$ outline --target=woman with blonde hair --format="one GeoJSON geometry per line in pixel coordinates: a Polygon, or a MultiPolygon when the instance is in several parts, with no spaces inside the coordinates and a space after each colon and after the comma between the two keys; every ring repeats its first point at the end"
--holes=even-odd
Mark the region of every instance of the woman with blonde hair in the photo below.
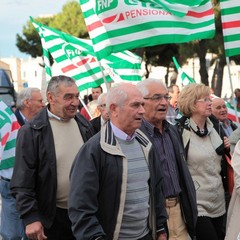
{"type": "Polygon", "coordinates": [[[228,140],[223,141],[215,129],[209,118],[212,112],[211,107],[212,103],[210,95],[211,93],[209,87],[203,84],[192,83],[192,84],[185,86],[182,90],[179,97],[178,104],[180,111],[184,116],[180,119],[179,118],[178,124],[182,133],[184,143],[184,147],[186,151],[186,161],[195,186],[197,199],[198,214],[196,230],[196,236],[198,240],[217,240],[224,239],[224,235],[222,229],[225,211],[225,198],[224,189],[220,172],[221,172],[221,160],[224,153],[224,148],[230,146],[228,140]]]}

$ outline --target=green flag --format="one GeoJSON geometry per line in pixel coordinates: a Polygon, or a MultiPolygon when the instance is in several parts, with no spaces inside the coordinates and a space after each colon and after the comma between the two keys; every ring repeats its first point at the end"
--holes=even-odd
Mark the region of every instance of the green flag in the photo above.
{"type": "Polygon", "coordinates": [[[114,81],[120,81],[124,80],[131,81],[141,81],[141,58],[131,52],[127,51],[112,54],[100,61],[97,60],[92,46],[91,40],[85,39],[80,39],[70,35],[36,22],[31,18],[32,23],[38,32],[41,39],[43,49],[44,59],[47,76],[51,77],[51,70],[49,62],[49,53],[51,55],[63,74],[71,77],[75,79],[79,89],[82,90],[98,86],[105,82],[114,81]]]}
{"type": "MultiPolygon", "coordinates": [[[[184,4],[179,4],[181,0],[164,0],[161,7],[162,1],[158,0],[154,1],[146,0],[108,0],[104,1],[86,0],[79,0],[89,34],[93,43],[94,50],[98,59],[104,58],[114,52],[162,44],[187,42],[202,39],[212,38],[215,33],[215,24],[213,8],[210,0],[192,1],[195,5],[183,9],[184,4]],[[185,15],[180,18],[179,15],[185,15]]],[[[182,2],[188,3],[191,1],[187,0],[182,2]]]]}
{"type": "Polygon", "coordinates": [[[0,151],[0,171],[6,169],[13,168],[14,164],[15,157],[16,145],[17,134],[20,127],[16,118],[16,117],[11,109],[0,99],[0,144],[1,142],[0,151]]]}
{"type": "Polygon", "coordinates": [[[226,57],[232,57],[230,56],[240,55],[240,1],[238,0],[221,0],[220,4],[221,10],[222,27],[223,33],[224,44],[225,52],[226,57]]]}
{"type": "Polygon", "coordinates": [[[185,86],[191,83],[195,83],[195,80],[188,76],[182,69],[178,63],[175,57],[172,58],[175,65],[177,69],[179,76],[180,74],[181,81],[183,86],[185,86]]]}
{"type": "Polygon", "coordinates": [[[155,0],[154,2],[151,0],[138,0],[141,2],[146,6],[158,8],[162,8],[166,11],[176,16],[181,17],[185,16],[188,12],[188,11],[192,9],[192,7],[196,7],[195,8],[200,6],[204,0],[155,0]]]}

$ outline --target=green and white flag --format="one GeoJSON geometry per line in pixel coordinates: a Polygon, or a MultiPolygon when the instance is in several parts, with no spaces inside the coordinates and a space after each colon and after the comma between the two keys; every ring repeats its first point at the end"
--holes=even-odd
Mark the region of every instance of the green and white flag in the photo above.
{"type": "Polygon", "coordinates": [[[179,76],[180,74],[181,81],[183,86],[185,86],[191,83],[195,83],[195,80],[186,74],[182,69],[178,63],[175,57],[172,58],[175,65],[177,69],[179,76]]]}
{"type": "Polygon", "coordinates": [[[141,2],[144,2],[146,6],[157,8],[162,8],[166,11],[176,16],[181,17],[185,16],[192,7],[197,7],[201,5],[203,1],[203,0],[162,0],[153,0],[155,1],[149,0],[146,0],[141,2]]]}
{"type": "Polygon", "coordinates": [[[44,30],[36,24],[34,23],[33,23],[33,19],[31,17],[31,20],[33,24],[34,26],[38,31],[41,41],[43,52],[44,65],[46,74],[46,80],[47,82],[51,79],[52,75],[50,60],[50,56],[47,48],[46,45],[44,37],[44,30]]]}
{"type": "MultiPolygon", "coordinates": [[[[20,127],[17,120],[15,115],[11,109],[0,99],[0,170],[1,172],[6,171],[10,168],[13,168],[14,164],[15,156],[16,144],[17,134],[20,127]]],[[[5,172],[6,174],[10,174],[10,173],[9,172],[5,172]]],[[[9,179],[10,178],[12,177],[9,175],[9,179]]]]}
{"type": "Polygon", "coordinates": [[[164,0],[162,6],[160,6],[160,0],[155,1],[151,0],[108,0],[104,1],[88,0],[79,0],[89,34],[93,43],[94,50],[98,59],[104,58],[114,52],[162,44],[187,42],[202,39],[212,38],[215,33],[215,24],[213,8],[210,0],[192,1],[194,4],[188,7],[186,15],[181,18],[177,15],[184,15],[187,7],[183,8],[183,4],[179,4],[180,0],[164,0]],[[171,5],[164,4],[167,2],[171,2],[171,5]],[[175,9],[170,10],[171,6],[175,9]],[[168,7],[169,11],[164,10],[168,7]]]}
{"type": "Polygon", "coordinates": [[[230,56],[240,55],[240,1],[238,0],[221,0],[220,3],[221,12],[222,26],[224,43],[225,53],[226,57],[232,57],[230,56]]]}
{"type": "Polygon", "coordinates": [[[47,76],[51,78],[51,70],[49,62],[49,52],[61,70],[63,74],[71,77],[75,79],[80,91],[90,88],[98,86],[105,82],[115,81],[116,82],[124,80],[131,81],[141,81],[141,58],[131,52],[127,51],[112,54],[100,61],[97,60],[93,49],[91,40],[84,39],[80,39],[70,35],[36,22],[31,18],[30,18],[34,26],[38,32],[41,39],[47,76]]]}

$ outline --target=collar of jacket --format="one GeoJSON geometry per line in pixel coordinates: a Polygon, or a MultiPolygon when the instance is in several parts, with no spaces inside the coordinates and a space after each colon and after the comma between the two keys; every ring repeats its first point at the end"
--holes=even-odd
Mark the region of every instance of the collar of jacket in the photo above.
{"type": "MultiPolygon", "coordinates": [[[[116,155],[124,156],[120,147],[120,146],[115,137],[110,124],[110,121],[107,122],[107,123],[102,126],[100,134],[100,142],[102,149],[111,154],[116,155]]],[[[144,151],[150,152],[148,151],[151,149],[152,145],[150,141],[147,137],[141,130],[137,129],[136,132],[136,139],[141,145],[144,149],[144,151]]]]}
{"type": "MultiPolygon", "coordinates": [[[[224,146],[221,138],[215,129],[214,130],[213,124],[208,117],[206,121],[207,124],[208,134],[210,138],[212,144],[216,152],[220,155],[222,154],[224,150],[224,146]]],[[[196,129],[196,125],[191,118],[187,118],[184,123],[184,127],[182,135],[183,138],[184,148],[189,144],[191,134],[190,127],[190,126],[196,129]]]]}
{"type": "MultiPolygon", "coordinates": [[[[155,137],[154,136],[156,132],[160,132],[160,130],[151,123],[144,119],[143,118],[142,126],[143,124],[148,131],[151,137],[155,137]]],[[[169,128],[171,124],[168,121],[164,119],[162,122],[163,130],[164,131],[169,131],[169,128]]]]}
{"type": "MultiPolygon", "coordinates": [[[[36,116],[36,117],[32,119],[29,123],[30,124],[32,128],[37,129],[41,129],[43,127],[48,125],[49,123],[48,111],[46,110],[49,108],[49,104],[41,110],[40,111],[36,116]]],[[[81,122],[81,125],[87,128],[90,126],[88,125],[87,124],[87,120],[85,120],[85,118],[79,115],[81,114],[77,113],[74,118],[77,122],[81,122]]]]}

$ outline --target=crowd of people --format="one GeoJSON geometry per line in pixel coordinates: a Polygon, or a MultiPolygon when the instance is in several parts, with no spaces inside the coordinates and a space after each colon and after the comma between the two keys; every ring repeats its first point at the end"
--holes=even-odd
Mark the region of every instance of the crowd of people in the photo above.
{"type": "Polygon", "coordinates": [[[101,87],[92,88],[91,98],[83,104],[79,101],[80,94],[74,79],[61,75],[50,78],[46,92],[47,104],[38,88],[24,88],[17,96],[16,110],[13,111],[1,101],[0,106],[0,189],[2,202],[0,235],[6,240],[30,239],[39,240],[165,240],[240,240],[240,226],[239,222],[240,204],[239,192],[240,184],[240,136],[238,126],[228,118],[228,113],[225,101],[220,98],[212,97],[210,88],[204,84],[192,83],[180,89],[175,83],[168,87],[159,79],[147,79],[135,84],[124,82],[116,84],[105,93],[101,87]],[[234,175],[234,186],[229,184],[234,175]],[[228,168],[232,169],[230,177],[228,168]],[[231,161],[231,167],[227,159],[231,161]]]}

